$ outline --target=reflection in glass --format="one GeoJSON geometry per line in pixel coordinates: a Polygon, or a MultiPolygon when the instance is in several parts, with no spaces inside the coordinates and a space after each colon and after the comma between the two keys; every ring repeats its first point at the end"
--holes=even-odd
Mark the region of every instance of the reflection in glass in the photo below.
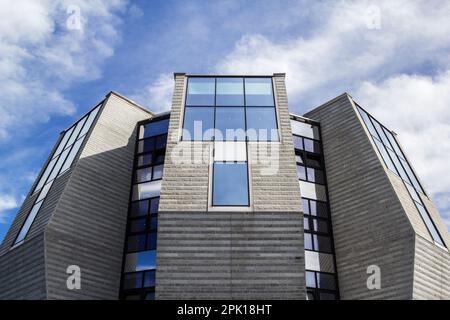
{"type": "Polygon", "coordinates": [[[183,140],[194,140],[198,141],[205,140],[212,140],[213,136],[214,122],[214,107],[186,107],[183,128],[183,140]],[[209,130],[209,134],[205,134],[207,130],[209,130]]]}
{"type": "Polygon", "coordinates": [[[245,140],[245,111],[243,107],[217,107],[216,110],[216,115],[215,128],[218,130],[216,140],[239,141],[245,140]],[[221,136],[218,136],[220,132],[221,136]]]}
{"type": "Polygon", "coordinates": [[[217,87],[216,106],[244,106],[244,97],[243,82],[243,78],[232,78],[217,78],[217,87]]]}
{"type": "Polygon", "coordinates": [[[214,106],[215,102],[215,78],[196,78],[190,77],[192,78],[188,78],[187,93],[186,106],[214,106]]]}
{"type": "Polygon", "coordinates": [[[247,123],[247,129],[248,139],[251,141],[278,141],[278,134],[276,117],[274,108],[253,107],[246,109],[247,123]]]}
{"type": "Polygon", "coordinates": [[[214,163],[213,182],[213,206],[249,206],[248,187],[247,163],[218,163],[214,163]]]}
{"type": "Polygon", "coordinates": [[[274,106],[274,102],[272,86],[272,78],[245,78],[245,90],[246,106],[274,106]]]}

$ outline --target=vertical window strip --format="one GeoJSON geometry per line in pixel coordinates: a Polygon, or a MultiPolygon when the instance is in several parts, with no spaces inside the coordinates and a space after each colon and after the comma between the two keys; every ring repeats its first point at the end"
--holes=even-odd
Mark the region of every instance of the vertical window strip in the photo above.
{"type": "Polygon", "coordinates": [[[406,161],[405,157],[392,133],[375,119],[362,109],[361,107],[357,106],[358,111],[362,118],[364,123],[369,131],[387,167],[401,178],[412,200],[415,204],[418,212],[425,224],[429,233],[432,237],[433,241],[441,246],[446,247],[440,234],[435,225],[418,192],[425,193],[415,174],[414,174],[408,161],[406,161]],[[372,127],[376,132],[380,131],[379,139],[372,134],[372,127]]]}
{"type": "Polygon", "coordinates": [[[13,244],[13,247],[24,241],[43,203],[53,184],[54,180],[70,167],[91,127],[103,103],[101,103],[88,114],[66,131],[45,170],[41,176],[38,183],[35,188],[34,192],[40,190],[39,195],[35,201],[35,203],[26,218],[13,244]],[[83,130],[85,135],[82,138],[78,137],[83,130]],[[85,126],[88,118],[92,119],[88,123],[88,127],[85,126]]]}

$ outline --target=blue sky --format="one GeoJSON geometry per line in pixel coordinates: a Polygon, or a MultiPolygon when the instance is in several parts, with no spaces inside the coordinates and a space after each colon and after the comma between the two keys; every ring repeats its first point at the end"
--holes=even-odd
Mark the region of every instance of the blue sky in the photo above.
{"type": "Polygon", "coordinates": [[[154,111],[169,109],[173,72],[200,73],[246,73],[253,74],[285,72],[291,112],[301,113],[346,91],[386,125],[396,131],[414,166],[438,205],[446,223],[450,226],[450,140],[450,49],[450,3],[445,1],[392,1],[142,1],[18,0],[14,1],[0,0],[0,125],[0,240],[3,237],[60,132],[104,97],[112,89],[130,97],[154,111]],[[73,28],[73,23],[79,16],[80,28],[73,28]],[[79,15],[72,12],[74,7],[79,9],[79,15]]]}

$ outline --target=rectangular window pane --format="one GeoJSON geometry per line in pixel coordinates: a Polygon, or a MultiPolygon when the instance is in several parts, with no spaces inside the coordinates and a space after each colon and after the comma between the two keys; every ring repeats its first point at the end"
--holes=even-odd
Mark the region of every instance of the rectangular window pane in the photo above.
{"type": "Polygon", "coordinates": [[[272,86],[272,78],[245,78],[245,92],[246,106],[274,106],[274,100],[272,86]]]}
{"type": "Polygon", "coordinates": [[[79,121],[75,128],[73,133],[70,138],[65,148],[66,148],[71,145],[78,139],[79,133],[81,130],[83,126],[87,119],[87,117],[84,117],[83,119],[79,121]]]}
{"type": "Polygon", "coordinates": [[[98,106],[98,107],[91,111],[85,123],[83,128],[79,134],[80,137],[86,134],[89,130],[92,125],[92,124],[95,119],[95,118],[99,111],[101,106],[98,106]]]}
{"type": "Polygon", "coordinates": [[[216,118],[215,122],[216,134],[216,140],[238,141],[242,141],[246,139],[245,128],[245,109],[242,107],[217,107],[216,110],[216,118]]]}
{"type": "Polygon", "coordinates": [[[134,253],[130,253],[126,255],[125,269],[124,272],[132,272],[146,270],[156,269],[156,253],[155,249],[150,251],[146,251],[134,253]]]}
{"type": "Polygon", "coordinates": [[[123,289],[135,289],[140,288],[142,287],[142,283],[143,273],[141,272],[138,272],[136,273],[125,274],[124,276],[123,285],[123,289]]]}
{"type": "Polygon", "coordinates": [[[163,174],[163,170],[164,166],[162,165],[158,165],[153,167],[153,175],[152,180],[155,180],[162,179],[163,174]]]}
{"type": "Polygon", "coordinates": [[[214,163],[213,170],[213,206],[249,206],[248,187],[248,182],[247,163],[214,163]]]}
{"type": "Polygon", "coordinates": [[[215,78],[188,78],[187,93],[186,106],[214,106],[215,102],[215,78]]]}
{"type": "Polygon", "coordinates": [[[159,202],[159,198],[156,198],[151,200],[150,210],[150,214],[153,215],[157,214],[158,212],[159,202]]]}
{"type": "Polygon", "coordinates": [[[402,152],[393,135],[390,131],[385,128],[383,128],[383,130],[391,144],[394,149],[395,152],[399,157],[404,158],[403,152],[402,152]]]}
{"type": "Polygon", "coordinates": [[[309,208],[309,203],[307,199],[302,199],[302,204],[303,210],[305,214],[309,214],[310,213],[309,208]]]}
{"type": "Polygon", "coordinates": [[[331,246],[331,242],[329,237],[321,236],[317,235],[313,235],[315,252],[316,251],[324,252],[331,253],[332,253],[331,246]]]}
{"type": "Polygon", "coordinates": [[[132,220],[130,223],[130,232],[134,233],[139,232],[144,232],[147,227],[147,220],[146,218],[142,218],[140,219],[132,220]]]}
{"type": "Polygon", "coordinates": [[[147,235],[147,250],[155,250],[156,248],[157,240],[157,236],[156,232],[152,232],[147,235]]]}
{"type": "Polygon", "coordinates": [[[335,290],[336,288],[335,277],[333,274],[319,273],[318,271],[317,276],[317,282],[318,288],[323,289],[331,290],[335,290]]]}
{"type": "Polygon", "coordinates": [[[306,176],[305,167],[303,166],[297,165],[297,174],[299,179],[302,180],[306,180],[306,176]]]}
{"type": "Polygon", "coordinates": [[[149,211],[149,200],[141,200],[143,201],[133,202],[131,205],[131,217],[135,217],[140,216],[147,215],[149,211]]]}
{"type": "Polygon", "coordinates": [[[304,230],[310,230],[309,225],[309,220],[308,218],[304,218],[304,230]]]}
{"type": "Polygon", "coordinates": [[[312,218],[313,226],[315,232],[328,233],[328,226],[327,222],[323,220],[313,219],[312,218]]]}
{"type": "Polygon", "coordinates": [[[136,171],[136,176],[135,181],[138,183],[150,181],[152,180],[152,167],[149,167],[137,170],[136,171]]]}
{"type": "Polygon", "coordinates": [[[35,190],[39,190],[43,186],[51,172],[58,159],[59,158],[53,158],[48,164],[37,185],[35,189],[35,190]]]}
{"type": "Polygon", "coordinates": [[[304,150],[310,152],[320,154],[321,152],[320,147],[320,143],[317,141],[306,138],[303,139],[304,146],[304,150]]]}
{"type": "Polygon", "coordinates": [[[313,246],[312,235],[309,233],[304,233],[304,246],[305,250],[313,250],[313,246]]]}
{"type": "Polygon", "coordinates": [[[310,288],[316,288],[316,283],[315,274],[314,272],[306,271],[306,286],[310,288]]]}
{"type": "Polygon", "coordinates": [[[154,287],[155,285],[155,280],[156,272],[154,271],[146,271],[145,274],[144,287],[148,288],[149,287],[154,287]]]}
{"type": "Polygon", "coordinates": [[[166,133],[168,132],[169,120],[170,119],[165,119],[163,120],[155,121],[141,126],[140,130],[140,139],[145,138],[147,138],[166,133]]]}
{"type": "Polygon", "coordinates": [[[155,230],[153,229],[157,229],[157,220],[158,222],[157,216],[155,216],[151,218],[150,229],[155,230]]]}
{"type": "Polygon", "coordinates": [[[156,180],[158,181],[154,181],[145,183],[137,184],[133,186],[133,192],[132,201],[145,199],[148,198],[158,197],[160,194],[161,184],[161,180],[156,180]]]}
{"type": "Polygon", "coordinates": [[[319,130],[318,126],[313,125],[299,121],[293,120],[290,121],[291,125],[292,131],[293,134],[313,139],[319,140],[319,130]]]}
{"type": "Polygon", "coordinates": [[[152,161],[152,153],[148,153],[150,154],[146,154],[139,156],[138,157],[138,165],[139,167],[147,165],[150,165],[152,161]]]}
{"type": "Polygon", "coordinates": [[[69,148],[63,151],[63,152],[58,159],[58,160],[53,169],[48,179],[48,181],[55,179],[64,163],[71,149],[72,148],[69,148]]]}
{"type": "Polygon", "coordinates": [[[251,141],[278,141],[278,134],[276,116],[275,112],[275,108],[269,108],[254,107],[246,109],[247,131],[248,139],[251,141]]]}
{"type": "Polygon", "coordinates": [[[155,139],[153,138],[150,138],[146,139],[139,141],[138,146],[138,153],[144,153],[153,151],[155,148],[155,139]]]}
{"type": "Polygon", "coordinates": [[[310,201],[311,215],[321,217],[328,217],[328,213],[327,204],[322,202],[319,202],[311,200],[310,201]]]}
{"type": "Polygon", "coordinates": [[[445,246],[441,237],[430,217],[428,213],[424,207],[420,204],[416,202],[416,206],[426,225],[434,241],[438,243],[443,246],[445,246]]]}
{"type": "Polygon", "coordinates": [[[358,110],[367,128],[371,134],[373,136],[377,138],[378,139],[380,139],[376,130],[374,126],[373,126],[368,114],[362,109],[358,107],[358,110]]]}
{"type": "Polygon", "coordinates": [[[157,136],[155,139],[155,149],[161,149],[166,148],[167,140],[167,134],[163,134],[165,135],[157,136]]]}
{"type": "Polygon", "coordinates": [[[144,234],[145,235],[140,235],[132,236],[128,237],[127,244],[127,251],[130,252],[138,251],[142,251],[146,250],[145,243],[146,245],[146,235],[144,234]]]}
{"type": "Polygon", "coordinates": [[[297,136],[293,136],[293,140],[294,148],[296,149],[303,150],[304,148],[303,144],[303,140],[302,138],[297,136]]]}
{"type": "Polygon", "coordinates": [[[183,128],[183,140],[194,140],[198,141],[205,140],[212,140],[214,133],[213,131],[214,127],[214,107],[201,107],[197,108],[193,107],[186,107],[185,112],[183,128]]]}
{"type": "Polygon", "coordinates": [[[377,146],[378,149],[387,167],[392,171],[398,174],[398,172],[387,152],[385,148],[381,142],[376,139],[373,139],[373,140],[377,146]]]}
{"type": "Polygon", "coordinates": [[[243,82],[243,78],[217,78],[217,87],[216,106],[244,106],[244,97],[243,82]]]}
{"type": "Polygon", "coordinates": [[[324,175],[322,170],[318,170],[313,168],[307,168],[307,180],[311,182],[322,184],[326,183],[325,182],[324,179],[324,175]]]}
{"type": "Polygon", "coordinates": [[[74,144],[68,156],[66,161],[65,161],[64,165],[61,170],[61,173],[67,171],[65,170],[69,169],[78,153],[79,150],[84,140],[84,138],[81,138],[74,144]]]}
{"type": "Polygon", "coordinates": [[[66,145],[66,144],[70,137],[75,127],[73,125],[73,127],[69,129],[69,130],[65,132],[64,136],[61,140],[58,146],[53,155],[53,159],[54,158],[61,153],[64,149],[66,145]]]}
{"type": "Polygon", "coordinates": [[[25,222],[22,227],[15,242],[15,244],[19,243],[24,240],[41,206],[43,202],[43,201],[40,202],[35,204],[31,210],[25,221],[25,222]]]}

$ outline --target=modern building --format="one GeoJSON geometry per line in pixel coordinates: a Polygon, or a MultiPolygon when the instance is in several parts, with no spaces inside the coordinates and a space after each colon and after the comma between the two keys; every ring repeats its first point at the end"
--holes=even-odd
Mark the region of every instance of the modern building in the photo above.
{"type": "Polygon", "coordinates": [[[256,76],[190,75],[176,73],[171,112],[155,114],[113,91],[86,115],[61,134],[11,226],[0,248],[0,299],[368,299],[450,299],[450,236],[436,209],[394,134],[345,93],[301,116],[289,113],[284,74],[256,76]],[[76,278],[80,287],[69,285],[76,278]]]}

